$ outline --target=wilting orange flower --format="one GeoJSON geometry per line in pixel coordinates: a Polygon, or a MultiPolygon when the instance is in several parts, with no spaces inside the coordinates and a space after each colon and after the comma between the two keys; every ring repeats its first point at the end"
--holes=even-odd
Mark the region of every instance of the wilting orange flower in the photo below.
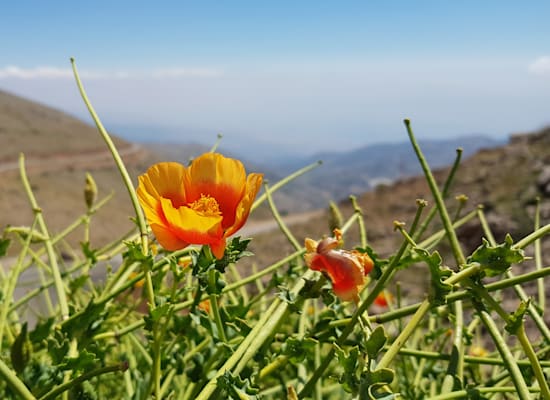
{"type": "Polygon", "coordinates": [[[328,276],[332,283],[334,293],[341,299],[345,301],[354,300],[356,303],[359,299],[358,294],[365,281],[365,276],[373,269],[373,262],[367,254],[360,253],[357,251],[349,251],[336,248],[341,244],[341,233],[337,228],[334,232],[335,237],[326,238],[318,242],[306,237],[305,244],[307,252],[304,257],[307,265],[313,270],[319,271],[328,276]]]}
{"type": "Polygon", "coordinates": [[[393,295],[389,292],[385,290],[378,294],[374,301],[374,304],[380,307],[386,307],[391,303],[393,302],[393,295]]]}
{"type": "Polygon", "coordinates": [[[207,153],[195,159],[189,167],[173,162],[163,162],[151,166],[145,174],[140,176],[137,194],[151,228],[159,243],[166,249],[171,251],[184,248],[191,244],[209,245],[213,253],[218,259],[223,257],[227,238],[241,228],[247,219],[253,202],[261,186],[262,174],[252,173],[247,176],[243,165],[240,161],[222,156],[216,153],[207,153]]]}

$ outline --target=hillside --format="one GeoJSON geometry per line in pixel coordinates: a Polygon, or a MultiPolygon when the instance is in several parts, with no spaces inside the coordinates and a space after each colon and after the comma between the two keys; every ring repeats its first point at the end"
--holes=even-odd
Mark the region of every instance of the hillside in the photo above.
{"type": "MultiPolygon", "coordinates": [[[[92,221],[91,240],[99,246],[133,228],[129,217],[132,211],[118,172],[108,151],[96,128],[64,113],[37,103],[0,91],[0,186],[0,227],[32,224],[32,213],[20,180],[17,160],[20,152],[24,153],[30,182],[39,205],[43,208],[46,221],[53,235],[62,230],[86,211],[83,195],[85,175],[88,170],[97,182],[100,199],[114,192],[114,198],[96,214],[92,221]]],[[[144,149],[114,136],[113,140],[126,162],[131,175],[136,177],[155,157],[144,149]]],[[[68,243],[74,246],[84,239],[82,230],[77,230],[68,243]]]]}
{"type": "MultiPolygon", "coordinates": [[[[513,237],[518,238],[532,231],[536,196],[541,199],[541,224],[550,224],[550,127],[539,132],[516,135],[504,146],[480,151],[469,158],[463,159],[447,202],[452,216],[457,208],[456,196],[464,194],[470,197],[461,216],[474,209],[479,205],[483,205],[489,223],[497,241],[502,241],[506,233],[511,233],[513,237]]],[[[364,218],[370,245],[381,255],[385,256],[396,250],[402,241],[401,236],[393,230],[393,220],[404,221],[410,227],[416,208],[416,199],[425,199],[433,206],[433,201],[423,177],[412,177],[399,180],[390,185],[383,185],[370,192],[358,196],[358,202],[364,212],[364,218]]],[[[252,261],[261,265],[267,265],[294,251],[286,239],[277,229],[254,237],[251,249],[256,255],[252,261]]],[[[307,237],[318,238],[330,233],[328,227],[328,212],[292,224],[291,229],[300,243],[307,237]]],[[[471,251],[481,244],[482,228],[476,219],[459,230],[460,240],[466,251],[471,251]]],[[[420,297],[425,283],[425,271],[407,274],[404,278],[409,281],[406,291],[413,291],[420,297]]],[[[359,243],[358,232],[352,229],[346,239],[347,247],[353,247],[359,243]]],[[[435,176],[439,183],[444,181],[449,171],[445,168],[435,171],[435,176]]],[[[543,242],[546,256],[545,265],[550,264],[550,241],[547,237],[543,242]]],[[[353,213],[348,200],[340,204],[345,218],[353,213]]]]}

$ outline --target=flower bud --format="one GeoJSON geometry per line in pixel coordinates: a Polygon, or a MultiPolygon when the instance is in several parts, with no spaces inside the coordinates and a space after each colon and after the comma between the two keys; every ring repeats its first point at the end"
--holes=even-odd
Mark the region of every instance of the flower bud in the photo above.
{"type": "Polygon", "coordinates": [[[93,178],[90,173],[86,173],[86,179],[85,183],[84,196],[86,204],[89,210],[90,209],[91,209],[97,197],[97,186],[94,179],[93,178]]]}

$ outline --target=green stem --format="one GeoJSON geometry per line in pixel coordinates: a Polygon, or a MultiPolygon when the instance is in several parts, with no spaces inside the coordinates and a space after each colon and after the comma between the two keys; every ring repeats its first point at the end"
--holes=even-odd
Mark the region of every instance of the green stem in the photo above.
{"type": "Polygon", "coordinates": [[[25,385],[9,367],[3,362],[2,358],[0,358],[0,375],[5,381],[12,390],[19,396],[18,398],[25,400],[36,400],[36,398],[29,390],[25,385]]]}
{"type": "Polygon", "coordinates": [[[62,320],[65,320],[69,318],[69,309],[67,299],[56,256],[52,241],[43,217],[42,212],[38,205],[28,180],[25,168],[25,159],[23,154],[20,154],[19,162],[21,179],[30,202],[39,226],[45,238],[44,244],[47,252],[50,263],[59,304],[60,305],[62,320]]]}
{"type": "MultiPolygon", "coordinates": [[[[255,354],[258,350],[274,332],[276,328],[288,310],[289,305],[287,302],[281,303],[281,299],[276,298],[265,314],[261,317],[253,328],[241,343],[230,358],[218,370],[215,376],[212,378],[198,395],[195,400],[207,400],[215,392],[217,385],[217,379],[226,372],[233,370],[233,373],[238,374],[255,354]]],[[[292,295],[297,295],[303,287],[306,281],[311,279],[315,276],[315,272],[310,270],[305,273],[302,279],[299,280],[291,291],[292,295]]]]}
{"type": "Polygon", "coordinates": [[[350,198],[354,211],[358,216],[357,219],[360,237],[360,242],[361,248],[365,249],[367,246],[367,237],[366,230],[363,217],[363,212],[361,208],[358,204],[356,196],[351,195],[350,198]]]}
{"type": "MultiPolygon", "coordinates": [[[[533,271],[528,273],[516,276],[512,278],[502,280],[486,285],[485,288],[490,292],[499,290],[517,285],[550,275],[550,265],[540,270],[533,271]]],[[[395,310],[369,317],[369,321],[381,324],[394,320],[402,318],[406,316],[414,314],[421,304],[421,302],[407,306],[405,306],[395,310]]],[[[450,293],[446,298],[447,302],[448,303],[469,298],[472,294],[464,290],[450,293]]],[[[345,318],[347,319],[338,320],[331,324],[342,325],[347,325],[352,318],[345,318]]],[[[468,267],[465,271],[469,269],[468,267]]]]}
{"type": "MultiPolygon", "coordinates": [[[[470,393],[466,390],[459,390],[446,394],[429,397],[427,400],[443,400],[462,399],[466,398],[470,393]]],[[[516,388],[511,386],[502,386],[500,387],[489,387],[475,388],[480,394],[501,393],[512,393],[516,392],[516,388]]],[[[534,389],[530,389],[531,392],[536,393],[538,392],[538,389],[532,388],[534,389]]]]}
{"type": "MultiPolygon", "coordinates": [[[[224,327],[223,321],[222,321],[218,304],[218,296],[212,292],[209,297],[210,306],[213,314],[219,337],[219,338],[223,343],[227,343],[227,339],[224,327]]],[[[209,276],[208,277],[211,287],[215,287],[216,284],[215,279],[216,270],[212,269],[212,270],[208,271],[209,276]]]]}
{"type": "MultiPolygon", "coordinates": [[[[3,296],[5,300],[8,304],[13,300],[13,296],[19,276],[22,271],[23,263],[30,245],[32,235],[28,235],[19,254],[16,264],[11,270],[7,284],[7,289],[4,289],[5,292],[3,296]]],[[[11,310],[11,308],[5,304],[0,309],[0,352],[2,349],[4,332],[8,316],[11,310]]],[[[37,222],[37,219],[35,215],[32,226],[31,231],[34,230],[37,222]]]]}
{"type": "MultiPolygon", "coordinates": [[[[540,279],[537,281],[538,295],[538,306],[541,311],[541,315],[545,310],[546,296],[546,292],[544,283],[544,279],[540,279]]],[[[534,243],[535,253],[535,266],[537,270],[542,269],[542,261],[541,242],[538,238],[534,243]]],[[[535,214],[535,223],[534,230],[537,231],[540,227],[540,198],[537,198],[537,202],[535,214]]]]}
{"type": "Polygon", "coordinates": [[[442,194],[441,193],[425,158],[417,142],[411,127],[409,118],[404,120],[404,121],[411,143],[420,163],[434,199],[442,222],[451,246],[455,260],[458,266],[465,264],[466,261],[458,240],[456,233],[444,203],[442,194]]]}
{"type": "Polygon", "coordinates": [[[56,398],[58,395],[83,382],[91,379],[97,376],[108,373],[119,371],[125,371],[128,367],[126,363],[118,364],[104,367],[85,373],[74,379],[70,381],[58,386],[47,393],[43,396],[38,399],[40,400],[48,400],[56,398]]]}
{"type": "MultiPolygon", "coordinates": [[[[452,166],[449,174],[444,184],[442,191],[442,195],[444,199],[447,198],[451,185],[454,180],[454,178],[460,164],[462,153],[463,152],[462,148],[457,148],[455,160],[452,166]]],[[[437,212],[437,207],[432,207],[418,231],[413,237],[414,241],[418,241],[422,235],[426,230],[437,212]]]]}
{"type": "Polygon", "coordinates": [[[533,370],[535,376],[539,385],[541,392],[542,398],[545,400],[550,400],[550,389],[546,378],[542,369],[541,365],[527,336],[525,331],[524,322],[522,321],[516,333],[516,335],[522,347],[530,362],[530,365],[533,370]]]}
{"type": "MultiPolygon", "coordinates": [[[[397,354],[417,327],[431,306],[430,302],[428,300],[424,300],[420,305],[411,319],[407,324],[403,330],[395,340],[377,365],[377,369],[386,368],[397,354]]],[[[443,283],[449,285],[453,285],[462,280],[467,280],[471,275],[479,273],[481,267],[477,266],[471,266],[447,278],[443,283]]]]}
{"type": "Polygon", "coordinates": [[[141,237],[142,251],[144,255],[148,255],[148,238],[147,227],[143,213],[139,203],[133,183],[121,157],[116,148],[112,140],[107,132],[89,100],[79,76],[74,58],[71,59],[72,68],[79,91],[84,102],[102,137],[110,151],[117,166],[127,189],[134,209],[141,237]]]}
{"type": "MultiPolygon", "coordinates": [[[[451,359],[451,355],[439,352],[419,350],[410,348],[401,348],[399,352],[400,355],[406,355],[423,359],[427,359],[448,361],[451,359]]],[[[486,357],[478,357],[465,355],[464,359],[465,363],[480,365],[496,365],[500,366],[505,365],[504,361],[500,358],[486,357]]],[[[523,367],[527,367],[531,365],[531,361],[526,359],[524,360],[516,360],[517,364],[523,367]]],[[[541,366],[546,368],[550,367],[550,361],[541,361],[541,366]]],[[[385,347],[384,350],[386,350],[390,347],[385,347]]]]}
{"type": "Polygon", "coordinates": [[[517,249],[522,249],[526,247],[530,244],[549,234],[550,234],[550,224],[548,224],[536,230],[513,245],[512,248],[517,249]]]}
{"type": "MultiPolygon", "coordinates": [[[[271,185],[270,192],[271,194],[279,189],[293,180],[315,168],[321,165],[323,161],[318,161],[311,164],[287,176],[272,186],[271,185]]],[[[263,193],[262,195],[258,196],[251,207],[251,211],[253,211],[267,199],[267,193],[263,193]]]]}
{"type": "Polygon", "coordinates": [[[501,335],[494,321],[491,317],[485,310],[479,309],[478,312],[482,321],[492,337],[496,347],[504,361],[509,372],[515,387],[516,387],[519,399],[526,400],[531,399],[528,388],[524,380],[518,365],[515,359],[505,341],[501,335]]]}
{"type": "Polygon", "coordinates": [[[281,217],[274,203],[271,195],[271,191],[267,183],[264,183],[264,190],[267,197],[268,203],[271,210],[272,214],[278,225],[280,229],[295,249],[298,250],[302,247],[288,228],[281,217]]]}

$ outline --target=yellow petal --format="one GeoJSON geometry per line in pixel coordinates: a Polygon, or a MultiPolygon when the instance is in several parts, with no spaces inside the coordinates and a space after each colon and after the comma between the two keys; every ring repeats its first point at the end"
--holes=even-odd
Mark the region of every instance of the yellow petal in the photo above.
{"type": "Polygon", "coordinates": [[[139,182],[138,191],[145,191],[154,198],[158,198],[162,197],[171,199],[173,204],[176,208],[186,203],[183,183],[183,179],[185,174],[185,167],[179,163],[171,162],[165,162],[152,165],[145,174],[139,177],[139,182]]]}
{"type": "Polygon", "coordinates": [[[223,232],[221,226],[222,216],[218,215],[203,215],[188,207],[183,206],[178,208],[174,208],[169,200],[165,199],[161,199],[162,210],[172,232],[181,240],[191,244],[209,244],[218,242],[222,238],[223,232]]]}
{"type": "Polygon", "coordinates": [[[237,206],[235,212],[235,216],[233,224],[226,228],[225,236],[230,236],[241,228],[246,221],[249,215],[251,207],[261,187],[263,178],[263,174],[251,173],[247,178],[245,191],[244,195],[237,206]]]}
{"type": "Polygon", "coordinates": [[[162,247],[169,251],[173,251],[185,248],[190,244],[179,238],[176,232],[170,229],[170,227],[163,224],[158,224],[150,224],[152,230],[157,240],[162,247]]]}

